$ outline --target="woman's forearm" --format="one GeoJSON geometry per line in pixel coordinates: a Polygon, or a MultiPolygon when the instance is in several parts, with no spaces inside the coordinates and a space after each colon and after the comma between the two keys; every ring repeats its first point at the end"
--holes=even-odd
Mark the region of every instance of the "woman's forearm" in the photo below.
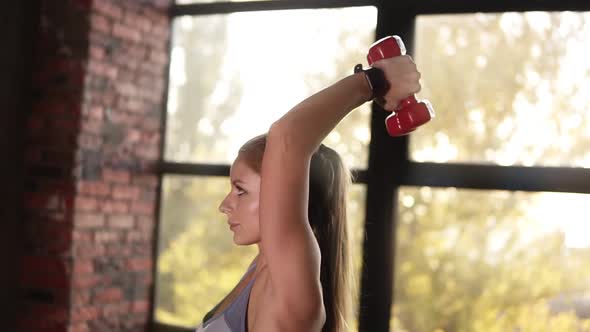
{"type": "Polygon", "coordinates": [[[356,73],[343,79],[306,99],[297,105],[273,124],[270,132],[286,137],[290,151],[311,155],[325,138],[347,114],[370,99],[372,93],[363,73],[356,73]]]}

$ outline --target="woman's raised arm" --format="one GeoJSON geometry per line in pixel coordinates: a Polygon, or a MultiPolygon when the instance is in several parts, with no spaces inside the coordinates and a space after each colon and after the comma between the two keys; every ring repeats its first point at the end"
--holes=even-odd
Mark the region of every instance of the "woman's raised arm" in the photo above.
{"type": "MultiPolygon", "coordinates": [[[[347,77],[308,98],[296,106],[273,124],[269,130],[262,164],[259,214],[260,218],[261,249],[266,259],[274,295],[278,305],[276,309],[281,330],[315,330],[315,326],[321,327],[323,316],[323,308],[320,278],[320,251],[308,221],[309,168],[311,157],[322,141],[347,114],[370,99],[372,94],[363,73],[357,73],[347,77]]],[[[415,66],[408,56],[384,60],[380,65],[391,87],[385,98],[391,104],[415,92],[419,75],[407,74],[416,72],[415,66]]]]}

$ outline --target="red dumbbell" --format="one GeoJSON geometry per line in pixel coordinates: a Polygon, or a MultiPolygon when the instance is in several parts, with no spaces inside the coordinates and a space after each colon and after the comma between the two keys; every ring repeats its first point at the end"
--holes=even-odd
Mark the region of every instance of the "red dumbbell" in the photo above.
{"type": "MultiPolygon", "coordinates": [[[[393,113],[387,117],[385,122],[388,133],[392,136],[401,136],[406,135],[413,131],[418,127],[435,117],[434,109],[428,100],[422,100],[418,101],[414,95],[413,95],[401,101],[393,113]]],[[[405,45],[400,37],[395,35],[382,38],[371,45],[367,57],[368,63],[371,67],[374,62],[382,59],[405,55],[406,53],[405,45]]]]}

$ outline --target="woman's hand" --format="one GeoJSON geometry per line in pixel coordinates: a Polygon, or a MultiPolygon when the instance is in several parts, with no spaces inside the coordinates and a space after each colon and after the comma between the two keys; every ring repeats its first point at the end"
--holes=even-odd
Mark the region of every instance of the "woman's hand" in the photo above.
{"type": "Polygon", "coordinates": [[[375,62],[372,66],[381,69],[384,73],[385,77],[389,83],[390,87],[387,93],[382,98],[375,98],[375,100],[385,111],[393,112],[402,100],[420,91],[421,87],[419,81],[421,75],[418,71],[416,65],[410,56],[405,55],[383,59],[375,62]]]}

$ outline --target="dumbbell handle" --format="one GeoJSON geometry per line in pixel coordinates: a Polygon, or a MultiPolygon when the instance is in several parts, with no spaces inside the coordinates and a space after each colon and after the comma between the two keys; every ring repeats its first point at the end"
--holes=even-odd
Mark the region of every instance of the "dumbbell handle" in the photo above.
{"type": "MultiPolygon", "coordinates": [[[[426,100],[418,101],[414,95],[412,95],[401,101],[396,107],[394,112],[386,118],[386,126],[388,133],[392,136],[401,136],[406,135],[413,131],[419,126],[427,122],[435,116],[434,110],[431,104],[426,100]]],[[[401,38],[395,35],[382,38],[372,44],[367,55],[367,59],[370,66],[377,61],[388,58],[404,55],[406,54],[406,48],[401,38]]]]}

